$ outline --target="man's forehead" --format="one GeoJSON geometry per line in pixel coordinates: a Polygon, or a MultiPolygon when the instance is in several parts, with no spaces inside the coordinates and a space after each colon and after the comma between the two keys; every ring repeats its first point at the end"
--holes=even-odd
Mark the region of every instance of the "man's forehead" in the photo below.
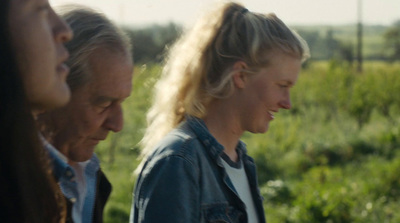
{"type": "Polygon", "coordinates": [[[127,84],[120,85],[117,89],[114,88],[109,85],[105,84],[92,84],[90,91],[91,96],[92,100],[101,101],[114,101],[123,100],[130,96],[132,88],[132,84],[131,83],[127,83],[127,84]]]}

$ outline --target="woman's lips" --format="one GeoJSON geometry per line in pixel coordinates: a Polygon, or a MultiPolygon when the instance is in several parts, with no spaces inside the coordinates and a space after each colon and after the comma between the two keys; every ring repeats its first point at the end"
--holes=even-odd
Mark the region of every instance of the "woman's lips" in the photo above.
{"type": "Polygon", "coordinates": [[[70,69],[65,63],[61,63],[63,64],[58,65],[56,69],[57,69],[57,73],[65,78],[66,78],[70,70],[70,69]]]}

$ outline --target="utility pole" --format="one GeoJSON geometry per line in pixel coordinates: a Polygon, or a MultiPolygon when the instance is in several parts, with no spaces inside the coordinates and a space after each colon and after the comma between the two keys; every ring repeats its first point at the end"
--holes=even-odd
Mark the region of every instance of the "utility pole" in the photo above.
{"type": "Polygon", "coordinates": [[[360,74],[361,73],[363,69],[362,68],[363,59],[362,56],[362,38],[363,34],[362,29],[362,0],[358,0],[358,4],[357,6],[358,10],[358,14],[357,33],[357,70],[360,74]]]}

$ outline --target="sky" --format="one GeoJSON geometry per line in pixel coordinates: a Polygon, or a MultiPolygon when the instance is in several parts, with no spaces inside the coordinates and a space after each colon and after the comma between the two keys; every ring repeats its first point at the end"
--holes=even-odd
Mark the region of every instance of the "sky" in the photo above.
{"type": "MultiPolygon", "coordinates": [[[[361,18],[363,23],[371,25],[392,25],[396,20],[400,20],[400,0],[236,0],[245,6],[251,11],[262,13],[266,13],[273,12],[287,24],[292,25],[324,25],[355,24],[358,20],[358,15],[357,6],[360,1],[361,5],[361,18]]],[[[122,25],[133,26],[145,26],[151,24],[165,24],[170,22],[174,22],[186,26],[191,26],[204,11],[212,7],[217,0],[49,0],[52,5],[55,6],[71,3],[85,5],[96,9],[103,12],[111,19],[117,23],[122,25]]]]}

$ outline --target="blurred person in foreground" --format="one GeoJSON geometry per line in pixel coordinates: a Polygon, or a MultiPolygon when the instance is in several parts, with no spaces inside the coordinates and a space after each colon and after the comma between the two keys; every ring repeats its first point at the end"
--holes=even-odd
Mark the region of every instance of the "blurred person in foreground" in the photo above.
{"type": "Polygon", "coordinates": [[[66,106],[44,114],[40,116],[38,121],[43,135],[47,142],[46,147],[52,157],[55,176],[67,201],[68,211],[67,222],[103,222],[103,209],[111,191],[111,185],[101,170],[99,160],[94,153],[95,146],[107,137],[109,131],[118,132],[123,128],[123,117],[121,103],[131,94],[133,67],[130,42],[126,35],[102,14],[86,7],[75,5],[61,7],[59,13],[71,27],[74,32],[74,39],[66,44],[71,56],[67,62],[71,69],[67,82],[71,89],[71,100],[66,106]]]}
{"type": "Polygon", "coordinates": [[[70,97],[70,91],[66,83],[66,79],[69,70],[65,63],[68,57],[68,53],[63,44],[72,38],[72,32],[68,25],[54,12],[47,0],[0,0],[0,7],[0,145],[0,222],[56,223],[65,221],[65,202],[59,189],[51,175],[51,171],[47,155],[41,143],[35,123],[35,118],[40,112],[53,109],[66,104],[70,97]]]}
{"type": "Polygon", "coordinates": [[[252,12],[239,4],[229,2],[223,4],[197,22],[193,29],[187,33],[172,47],[161,77],[156,86],[155,100],[147,116],[149,125],[143,140],[144,148],[143,153],[144,157],[134,191],[134,201],[132,205],[131,222],[138,223],[161,222],[165,223],[214,222],[266,222],[260,193],[258,187],[256,171],[254,160],[247,155],[246,145],[239,140],[244,132],[265,133],[275,114],[281,109],[291,109],[290,90],[296,83],[302,62],[308,56],[308,48],[304,40],[291,30],[274,14],[261,14],[252,12]]]}

